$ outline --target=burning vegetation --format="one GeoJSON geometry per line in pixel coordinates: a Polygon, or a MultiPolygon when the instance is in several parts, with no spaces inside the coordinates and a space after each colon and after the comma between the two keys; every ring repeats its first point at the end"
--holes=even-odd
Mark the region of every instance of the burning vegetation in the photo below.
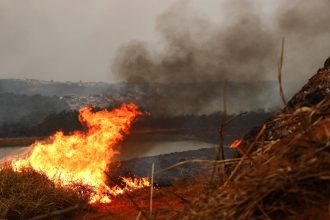
{"type": "Polygon", "coordinates": [[[90,201],[92,203],[98,202],[105,203],[112,202],[110,197],[122,193],[126,190],[131,190],[149,185],[148,179],[135,180],[131,179],[123,179],[126,184],[126,189],[117,187],[109,188],[106,183],[107,179],[105,173],[108,164],[113,156],[118,153],[113,148],[128,132],[131,124],[136,117],[142,113],[137,110],[137,106],[133,104],[128,104],[109,112],[105,110],[97,112],[93,112],[91,107],[87,107],[80,110],[79,118],[82,123],[86,125],[86,132],[77,131],[69,135],[65,135],[61,132],[57,132],[46,142],[36,142],[30,155],[25,159],[13,160],[11,164],[14,170],[19,172],[22,168],[31,167],[35,170],[43,173],[56,182],[63,186],[69,185],[75,182],[83,184],[92,187],[95,193],[91,196],[90,201]]]}
{"type": "MultiPolygon", "coordinates": [[[[148,178],[135,179],[122,177],[122,180],[125,184],[124,188],[117,186],[109,187],[107,183],[107,177],[104,171],[111,172],[107,170],[107,166],[114,155],[120,153],[113,149],[123,138],[129,131],[131,124],[141,113],[134,104],[124,104],[119,108],[109,111],[106,110],[94,112],[91,107],[87,107],[80,110],[79,119],[86,127],[85,131],[76,131],[69,135],[65,135],[59,131],[52,136],[46,141],[38,141],[32,145],[32,152],[25,158],[21,158],[12,160],[10,166],[14,172],[10,172],[9,167],[1,171],[5,180],[7,174],[12,178],[31,175],[38,183],[38,178],[43,178],[47,185],[52,184],[56,188],[63,191],[67,190],[73,193],[77,190],[74,186],[78,185],[86,187],[90,189],[88,195],[85,193],[84,199],[91,203],[107,203],[111,202],[111,198],[126,191],[130,191],[150,185],[148,178]]],[[[6,213],[3,217],[7,217],[6,213]]],[[[5,187],[9,187],[9,184],[5,187]]]]}
{"type": "MultiPolygon", "coordinates": [[[[15,80],[10,84],[0,83],[0,102],[7,103],[2,112],[2,121],[6,122],[7,115],[14,115],[9,124],[0,125],[0,137],[4,137],[3,146],[16,145],[30,145],[31,151],[26,155],[0,163],[0,219],[55,219],[59,218],[96,219],[233,219],[329,219],[330,171],[330,57],[324,65],[292,99],[286,102],[281,80],[284,52],[284,38],[279,66],[280,97],[267,81],[273,78],[273,67],[278,37],[284,36],[290,41],[288,60],[293,61],[287,79],[295,81],[297,70],[304,62],[304,70],[308,70],[317,63],[315,59],[326,54],[325,44],[330,35],[329,20],[329,1],[321,0],[315,5],[306,0],[297,1],[263,9],[258,2],[245,2],[234,0],[232,4],[222,3],[222,18],[219,24],[199,14],[185,1],[176,3],[158,17],[155,23],[160,38],[156,49],[143,41],[135,40],[122,45],[113,57],[111,68],[114,79],[123,82],[106,90],[102,83],[102,100],[112,106],[125,102],[139,103],[139,108],[152,113],[135,125],[139,129],[130,140],[149,140],[151,136],[166,139],[168,134],[216,143],[218,147],[187,152],[175,153],[118,161],[116,156],[121,148],[125,152],[125,141],[120,149],[116,148],[129,132],[133,123],[142,113],[135,104],[124,104],[112,110],[102,110],[91,107],[84,107],[78,111],[48,115],[46,102],[61,111],[68,108],[66,100],[73,106],[75,102],[68,101],[65,82],[55,94],[64,96],[54,104],[54,98],[28,97],[6,93],[22,89],[15,80]],[[260,102],[263,108],[273,110],[282,99],[285,108],[243,136],[236,131],[245,132],[245,128],[252,125],[248,119],[232,123],[228,114],[239,114],[242,110],[254,111],[260,102]],[[31,115],[24,111],[29,106],[33,112],[31,120],[36,122],[47,116],[40,124],[30,125],[21,122],[21,115],[31,115]],[[89,210],[94,207],[106,214],[101,217],[89,210]],[[40,137],[32,144],[32,139],[17,137],[27,135],[40,137]],[[312,45],[309,52],[314,56],[305,56],[306,45],[312,45]],[[37,101],[34,108],[27,99],[37,101]],[[16,114],[11,114],[14,108],[19,109],[16,114]],[[57,131],[65,123],[70,125],[57,131]],[[79,209],[75,216],[68,215],[79,209]],[[212,115],[221,108],[223,112],[212,115]],[[169,163],[174,157],[177,163],[169,163]],[[153,169],[149,178],[150,164],[153,169]],[[219,97],[223,98],[223,103],[219,103],[219,97]],[[235,155],[229,159],[224,156],[235,155]],[[9,136],[16,137],[8,141],[9,136]],[[163,185],[156,185],[163,180],[163,185]],[[265,84],[267,92],[263,92],[265,84]],[[263,15],[270,13],[270,17],[263,15]]],[[[149,141],[144,151],[141,146],[136,157],[141,156],[152,147],[149,141]]],[[[72,90],[83,90],[80,84],[69,85],[72,90]]],[[[293,85],[285,87],[288,91],[296,90],[293,85]]],[[[33,84],[31,94],[37,91],[37,86],[33,84]]],[[[102,108],[108,105],[101,100],[102,108]]],[[[51,68],[59,71],[66,68],[51,68]]],[[[30,63],[23,61],[26,68],[30,63]]],[[[184,147],[177,145],[174,150],[184,147]]],[[[252,114],[252,121],[257,122],[252,114]]],[[[265,118],[269,113],[263,112],[265,118]]],[[[14,40],[19,38],[5,37],[14,40]]],[[[256,117],[261,118],[259,112],[256,117]]]]}
{"type": "MultiPolygon", "coordinates": [[[[85,128],[67,135],[58,132],[45,141],[37,141],[33,146],[32,152],[25,158],[20,158],[12,161],[9,167],[3,167],[0,172],[1,202],[0,209],[2,218],[26,218],[44,214],[51,215],[59,210],[62,216],[67,214],[60,211],[81,209],[91,204],[109,203],[113,201],[114,205],[108,207],[113,219],[133,219],[137,217],[143,219],[225,219],[325,219],[329,217],[328,209],[330,194],[329,116],[330,112],[330,69],[326,67],[321,69],[288,103],[282,111],[276,114],[258,127],[252,130],[241,139],[233,142],[230,147],[237,150],[236,158],[222,160],[206,160],[196,159],[189,162],[205,163],[212,166],[194,167],[194,169],[204,169],[198,176],[191,173],[190,179],[180,182],[173,182],[169,186],[154,189],[153,205],[149,206],[150,197],[147,189],[137,190],[150,185],[149,178],[128,178],[123,175],[119,184],[110,184],[108,179],[113,175],[121,176],[119,170],[111,170],[110,161],[117,152],[113,149],[128,133],[132,123],[141,113],[135,104],[127,104],[111,111],[106,110],[96,111],[89,107],[80,110],[79,119],[85,128]],[[212,168],[223,165],[223,169],[217,169],[220,175],[211,174],[212,168]],[[146,210],[153,206],[155,212],[149,214],[146,210]],[[125,192],[132,192],[132,194],[125,197],[125,192]]],[[[177,164],[161,170],[156,170],[155,175],[168,175],[164,172],[176,167],[181,167],[190,161],[182,161],[177,164]]],[[[87,211],[87,215],[94,215],[87,211]]]]}

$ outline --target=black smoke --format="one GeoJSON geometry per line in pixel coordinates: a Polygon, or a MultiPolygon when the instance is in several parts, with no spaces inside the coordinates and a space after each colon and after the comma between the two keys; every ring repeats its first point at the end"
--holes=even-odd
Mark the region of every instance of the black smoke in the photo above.
{"type": "MultiPolygon", "coordinates": [[[[233,111],[247,110],[279,104],[276,85],[270,86],[263,89],[256,88],[258,82],[276,78],[281,37],[285,37],[287,43],[285,57],[287,62],[292,63],[285,69],[288,73],[288,79],[292,81],[299,80],[299,74],[306,74],[305,70],[314,68],[315,73],[315,64],[322,63],[329,54],[330,20],[330,2],[326,0],[311,1],[305,0],[291,2],[291,5],[284,3],[278,8],[272,20],[268,23],[255,1],[239,1],[235,0],[222,5],[222,10],[218,13],[224,13],[224,21],[222,25],[216,24],[202,16],[192,9],[187,1],[176,3],[159,16],[156,22],[156,29],[162,38],[162,48],[158,50],[150,47],[148,43],[136,40],[128,43],[120,48],[112,65],[112,72],[122,81],[129,83],[145,83],[153,85],[157,83],[170,84],[182,84],[182,90],[176,90],[174,94],[158,95],[151,112],[174,113],[181,109],[186,109],[187,113],[202,112],[209,107],[215,106],[215,109],[221,110],[221,103],[224,80],[236,83],[232,88],[239,91],[228,90],[226,94],[233,111]],[[187,84],[205,85],[195,89],[184,89],[187,84]],[[207,86],[211,83],[220,82],[215,86],[207,86]]],[[[285,89],[289,95],[298,88],[289,86],[285,89]]]]}

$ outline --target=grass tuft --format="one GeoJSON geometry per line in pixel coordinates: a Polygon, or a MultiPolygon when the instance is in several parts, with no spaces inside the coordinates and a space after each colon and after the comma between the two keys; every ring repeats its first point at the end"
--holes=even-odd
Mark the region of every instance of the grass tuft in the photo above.
{"type": "MultiPolygon", "coordinates": [[[[91,192],[87,187],[79,184],[73,184],[69,187],[62,187],[52,181],[45,175],[36,171],[31,168],[27,168],[19,172],[13,171],[10,166],[4,166],[0,168],[0,219],[27,219],[41,215],[49,214],[49,213],[79,204],[79,207],[83,208],[87,207],[87,203],[91,192]]],[[[65,213],[66,216],[71,213],[65,213]]]]}

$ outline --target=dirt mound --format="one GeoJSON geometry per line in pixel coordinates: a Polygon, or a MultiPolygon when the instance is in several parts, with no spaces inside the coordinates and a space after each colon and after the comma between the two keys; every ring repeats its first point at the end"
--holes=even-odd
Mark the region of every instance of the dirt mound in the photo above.
{"type": "Polygon", "coordinates": [[[229,168],[230,172],[224,184],[215,191],[205,194],[179,217],[183,219],[303,219],[329,219],[330,179],[330,68],[325,68],[319,70],[309,81],[288,103],[284,109],[258,128],[246,135],[239,149],[241,153],[241,161],[229,168]]]}

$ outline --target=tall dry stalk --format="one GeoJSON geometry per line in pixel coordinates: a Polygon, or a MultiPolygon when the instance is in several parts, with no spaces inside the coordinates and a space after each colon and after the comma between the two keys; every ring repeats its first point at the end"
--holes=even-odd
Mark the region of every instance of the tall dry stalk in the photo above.
{"type": "Polygon", "coordinates": [[[136,220],[140,220],[140,218],[142,214],[142,212],[140,210],[136,218],[136,220]]]}
{"type": "MultiPolygon", "coordinates": [[[[216,150],[216,156],[215,160],[217,161],[222,160],[223,162],[224,158],[224,146],[223,148],[224,142],[224,138],[223,131],[225,126],[226,114],[227,110],[226,101],[226,88],[227,82],[225,81],[223,85],[223,97],[222,95],[223,101],[223,114],[224,114],[220,122],[219,137],[220,138],[218,147],[214,150],[216,150]]],[[[213,167],[213,169],[210,181],[210,185],[213,186],[215,181],[215,175],[218,170],[219,180],[219,181],[223,181],[225,177],[225,168],[224,164],[218,165],[216,162],[213,167]]]]}
{"type": "MultiPolygon", "coordinates": [[[[224,128],[226,123],[227,113],[227,102],[226,97],[227,83],[225,80],[223,88],[223,116],[221,121],[219,133],[220,137],[219,149],[218,150],[217,160],[224,160],[224,128]]],[[[219,175],[221,183],[226,178],[225,165],[226,164],[220,164],[218,168],[219,175]]]]}
{"type": "Polygon", "coordinates": [[[280,94],[281,99],[284,105],[285,107],[287,103],[284,93],[282,83],[282,74],[284,59],[284,47],[285,39],[283,36],[282,40],[281,53],[279,62],[278,67],[278,78],[280,94]]]}
{"type": "Polygon", "coordinates": [[[150,208],[149,213],[150,211],[150,217],[152,217],[153,207],[153,192],[154,176],[154,163],[152,163],[151,171],[151,175],[150,188],[151,186],[150,191],[150,208]]]}

